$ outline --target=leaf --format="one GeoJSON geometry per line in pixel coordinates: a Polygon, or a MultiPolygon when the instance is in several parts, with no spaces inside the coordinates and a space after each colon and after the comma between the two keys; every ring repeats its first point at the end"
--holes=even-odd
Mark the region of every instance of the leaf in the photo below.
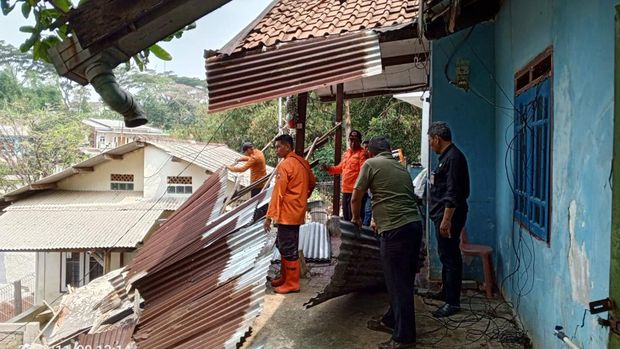
{"type": "Polygon", "coordinates": [[[19,29],[20,32],[29,33],[35,33],[35,28],[31,26],[21,26],[19,29]]]}
{"type": "Polygon", "coordinates": [[[160,59],[165,61],[169,61],[172,60],[172,56],[165,50],[161,47],[159,45],[155,44],[149,48],[149,51],[153,53],[154,55],[160,59]]]}
{"type": "Polygon", "coordinates": [[[71,9],[71,4],[69,0],[51,0],[52,3],[62,11],[66,13],[67,12],[71,9]]]}
{"type": "Polygon", "coordinates": [[[37,61],[40,57],[41,42],[39,41],[35,41],[33,47],[33,60],[37,61]]]}
{"type": "Polygon", "coordinates": [[[24,17],[25,18],[27,19],[29,16],[32,8],[29,2],[28,3],[27,1],[22,4],[21,10],[24,17]]]}
{"type": "Polygon", "coordinates": [[[15,5],[10,6],[8,0],[0,0],[0,7],[2,8],[2,12],[5,16],[7,15],[14,9],[15,5]]]}
{"type": "Polygon", "coordinates": [[[21,44],[19,48],[21,52],[26,52],[31,49],[37,40],[37,36],[33,34],[32,36],[23,43],[21,44]]]}

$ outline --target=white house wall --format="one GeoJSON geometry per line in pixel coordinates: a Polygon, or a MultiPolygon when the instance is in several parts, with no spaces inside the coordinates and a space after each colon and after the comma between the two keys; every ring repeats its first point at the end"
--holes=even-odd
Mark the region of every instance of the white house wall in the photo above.
{"type": "Polygon", "coordinates": [[[144,158],[144,149],[139,149],[135,151],[124,155],[122,160],[110,160],[95,167],[94,172],[88,172],[80,173],[58,182],[58,188],[65,190],[94,191],[110,191],[110,174],[134,174],[134,191],[142,191],[144,188],[144,168],[143,164],[144,158]]]}
{"type": "Polygon", "coordinates": [[[167,189],[167,176],[192,176],[192,185],[193,191],[197,190],[209,176],[202,167],[194,165],[188,165],[188,162],[182,160],[176,161],[172,161],[172,156],[157,147],[151,146],[147,146],[144,150],[144,154],[146,161],[144,161],[144,198],[158,198],[164,195],[181,195],[179,194],[165,194],[167,189]]]}

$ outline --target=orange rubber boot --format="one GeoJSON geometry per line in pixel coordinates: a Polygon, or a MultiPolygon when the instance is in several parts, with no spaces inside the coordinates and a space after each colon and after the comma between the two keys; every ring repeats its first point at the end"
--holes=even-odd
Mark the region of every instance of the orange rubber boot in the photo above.
{"type": "Polygon", "coordinates": [[[283,259],[286,270],[286,275],[285,282],[282,286],[274,288],[274,292],[282,294],[285,294],[293,292],[299,292],[300,288],[299,286],[300,270],[300,263],[298,259],[293,261],[283,259]]]}
{"type": "Polygon", "coordinates": [[[273,287],[277,287],[281,286],[285,283],[286,277],[286,271],[285,260],[282,256],[281,260],[281,264],[280,277],[275,279],[271,280],[271,286],[273,287]]]}

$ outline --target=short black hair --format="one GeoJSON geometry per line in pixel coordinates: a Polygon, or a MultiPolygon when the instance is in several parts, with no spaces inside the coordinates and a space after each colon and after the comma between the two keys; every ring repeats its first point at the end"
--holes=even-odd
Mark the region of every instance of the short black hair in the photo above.
{"type": "Polygon", "coordinates": [[[378,136],[370,139],[368,143],[368,149],[373,153],[378,154],[382,152],[389,151],[391,151],[391,146],[389,141],[386,137],[382,136],[378,136]]]}
{"type": "Polygon", "coordinates": [[[286,134],[283,134],[276,137],[274,141],[279,141],[282,143],[288,143],[292,149],[294,148],[294,144],[293,139],[290,135],[286,134]]]}
{"type": "Polygon", "coordinates": [[[445,122],[441,121],[437,121],[432,123],[429,128],[427,134],[431,137],[437,136],[446,141],[452,141],[452,136],[451,131],[449,125],[445,122]]]}
{"type": "Polygon", "coordinates": [[[253,148],[253,144],[250,142],[245,142],[242,146],[242,151],[244,152],[249,149],[253,148]]]}
{"type": "Polygon", "coordinates": [[[361,144],[363,145],[366,144],[366,145],[370,142],[368,140],[364,140],[361,144]]]}

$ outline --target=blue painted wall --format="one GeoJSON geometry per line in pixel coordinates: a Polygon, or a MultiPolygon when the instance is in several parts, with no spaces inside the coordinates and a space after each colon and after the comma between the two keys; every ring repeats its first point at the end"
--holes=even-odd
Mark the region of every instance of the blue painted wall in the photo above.
{"type": "MultiPolygon", "coordinates": [[[[614,7],[620,1],[604,0],[559,2],[550,0],[505,1],[493,25],[476,28],[469,42],[484,60],[494,59],[492,79],[486,70],[471,64],[472,83],[482,89],[491,85],[485,96],[497,105],[489,111],[474,94],[465,94],[444,83],[442,69],[445,62],[441,47],[451,47],[447,37],[433,44],[433,118],[446,120],[454,125],[457,143],[461,144],[474,168],[478,157],[492,163],[495,175],[472,179],[472,190],[483,190],[484,194],[471,201],[473,217],[467,226],[471,231],[481,224],[492,238],[477,234],[472,238],[483,239],[495,247],[495,264],[502,291],[508,301],[513,302],[536,348],[564,348],[563,344],[553,335],[554,325],[563,325],[571,337],[577,325],[581,325],[582,317],[588,301],[608,297],[611,217],[611,192],[609,180],[611,166],[613,134],[613,89],[614,7]],[[548,46],[553,46],[553,80],[552,199],[550,243],[539,241],[514,226],[512,214],[513,202],[505,167],[507,144],[512,137],[514,74],[548,46]],[[483,200],[492,191],[485,187],[493,181],[494,200],[483,200]],[[488,139],[489,118],[494,120],[491,145],[488,139]],[[483,36],[493,36],[492,42],[480,42],[477,31],[483,36]],[[487,147],[493,149],[494,160],[489,160],[487,147]],[[492,202],[494,214],[486,212],[492,202]],[[495,52],[487,53],[490,44],[495,52]],[[477,149],[485,149],[480,156],[477,149]],[[473,127],[482,121],[482,127],[473,127]]],[[[581,348],[607,348],[608,331],[596,324],[596,316],[587,314],[584,328],[578,328],[574,340],[581,348]]],[[[463,32],[449,38],[457,43],[463,32]]],[[[513,162],[509,156],[508,167],[513,162]]],[[[483,168],[491,165],[482,163],[483,168]]]]}
{"type": "MultiPolygon", "coordinates": [[[[495,183],[494,179],[496,171],[495,160],[496,156],[495,143],[495,121],[493,104],[495,85],[488,75],[478,73],[494,69],[494,29],[492,24],[486,23],[477,26],[464,44],[461,44],[469,31],[462,32],[432,43],[433,60],[432,65],[432,85],[431,116],[433,121],[447,121],[453,132],[453,141],[461,149],[468,159],[471,182],[471,195],[469,201],[470,209],[466,226],[470,242],[496,246],[495,223],[495,183]],[[443,72],[449,57],[457,49],[448,67],[448,76],[454,80],[457,59],[469,60],[470,72],[475,72],[470,78],[471,85],[478,93],[492,100],[487,102],[482,98],[472,98],[472,94],[456,88],[448,82],[443,72]]],[[[429,241],[431,261],[431,279],[441,279],[441,265],[438,258],[436,240],[433,232],[429,241]]],[[[483,281],[480,262],[477,258],[465,267],[465,278],[483,281]]],[[[432,157],[435,163],[438,157],[433,153],[432,157]]]]}

